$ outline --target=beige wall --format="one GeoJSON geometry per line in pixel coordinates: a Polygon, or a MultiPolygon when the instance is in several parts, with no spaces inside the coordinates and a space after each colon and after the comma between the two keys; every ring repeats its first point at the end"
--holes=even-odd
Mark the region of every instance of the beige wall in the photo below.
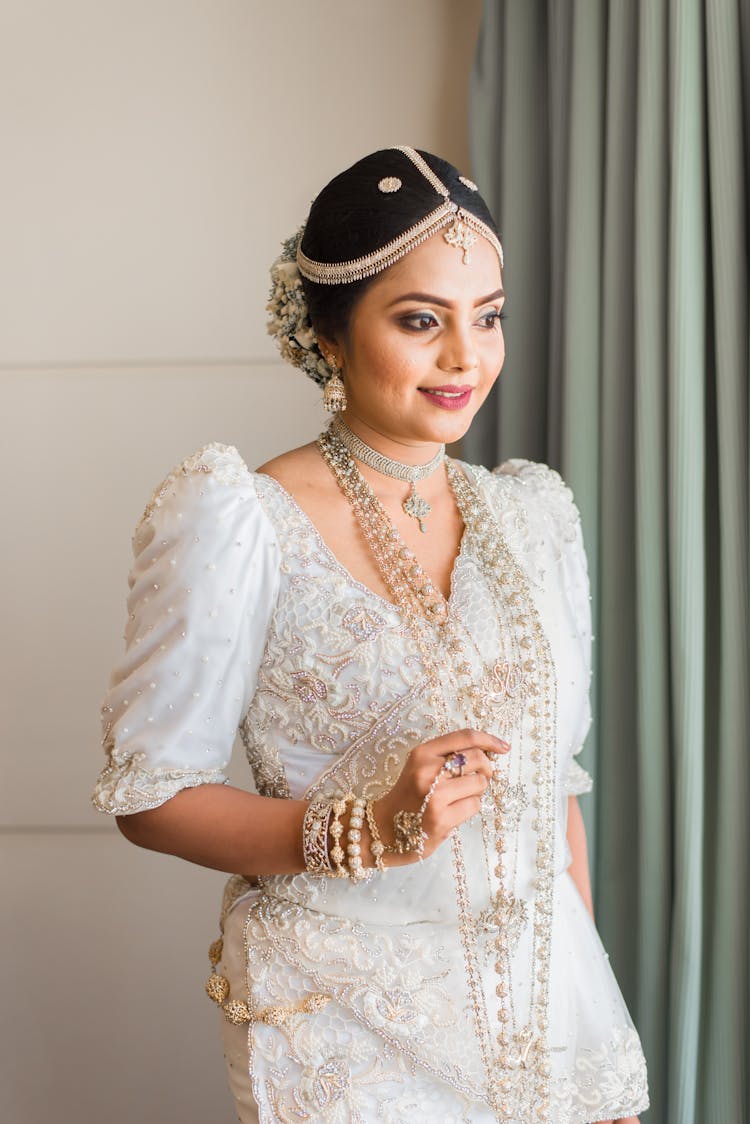
{"type": "Polygon", "coordinates": [[[98,706],[110,666],[120,649],[130,531],[150,491],[175,461],[210,439],[236,444],[251,465],[317,434],[323,420],[317,388],[280,363],[263,328],[268,266],[281,239],[297,228],[316,189],[342,166],[375,147],[406,142],[440,152],[467,169],[466,88],[479,18],[480,0],[5,0],[0,6],[0,138],[3,163],[0,217],[0,399],[3,459],[2,518],[3,659],[0,872],[2,947],[0,990],[0,1119],[9,1124],[226,1124],[235,1118],[225,1086],[215,1013],[201,992],[223,879],[219,875],[132,848],[87,803],[99,762],[98,706]]]}

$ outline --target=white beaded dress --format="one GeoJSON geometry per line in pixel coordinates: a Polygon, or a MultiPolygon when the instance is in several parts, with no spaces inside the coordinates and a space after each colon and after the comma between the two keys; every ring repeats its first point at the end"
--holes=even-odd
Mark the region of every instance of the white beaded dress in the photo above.
{"type": "MultiPolygon", "coordinates": [[[[211,444],[187,460],[158,489],[135,533],[124,657],[116,669],[103,705],[105,765],[94,793],[95,806],[108,813],[124,815],[160,805],[184,787],[221,782],[238,730],[260,795],[300,799],[346,791],[379,793],[392,785],[409,750],[437,734],[422,660],[398,608],[357,581],[339,564],[303,511],[274,479],[249,471],[234,448],[211,444]]],[[[225,892],[223,970],[233,994],[257,1010],[275,1005],[292,1013],[274,1025],[259,1020],[239,1028],[222,1019],[229,1078],[241,1124],[280,1122],[486,1124],[500,1119],[487,1094],[486,1063],[476,1037],[456,907],[450,846],[446,843],[425,861],[377,873],[361,884],[306,874],[262,878],[259,889],[233,876],[225,892]],[[300,1012],[300,1002],[314,992],[330,999],[318,1013],[300,1012]]],[[[551,650],[557,682],[552,848],[554,875],[546,952],[548,1092],[543,1113],[525,1090],[527,1053],[520,1033],[508,1093],[512,1123],[579,1124],[636,1114],[648,1106],[647,1075],[641,1045],[596,930],[568,870],[567,797],[588,791],[591,780],[575,759],[589,727],[590,617],[587,574],[577,511],[561,478],[544,465],[512,460],[494,472],[463,466],[528,583],[551,650]]],[[[452,575],[449,608],[485,657],[497,643],[482,570],[465,535],[452,575]]],[[[471,894],[482,903],[485,841],[472,820],[460,828],[471,894]]],[[[475,952],[489,1020],[496,1015],[487,933],[477,928],[475,952]]],[[[533,866],[522,833],[514,860],[519,897],[533,894],[533,866]]],[[[522,824],[524,762],[511,749],[507,764],[522,824]]],[[[519,966],[531,930],[522,901],[512,921],[519,966]]],[[[518,969],[512,983],[518,1022],[532,984],[518,969]]]]}

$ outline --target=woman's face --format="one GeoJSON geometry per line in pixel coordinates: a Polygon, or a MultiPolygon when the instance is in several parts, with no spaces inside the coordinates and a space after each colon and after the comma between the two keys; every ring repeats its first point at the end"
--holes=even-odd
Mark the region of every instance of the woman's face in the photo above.
{"type": "Polygon", "coordinates": [[[411,446],[455,441],[462,437],[495,381],[504,362],[505,350],[499,314],[504,301],[500,263],[493,246],[480,236],[471,248],[468,263],[464,263],[462,251],[446,243],[440,231],[376,278],[355,305],[346,338],[336,342],[335,352],[342,368],[347,397],[346,420],[366,437],[365,428],[398,445],[411,446]]]}

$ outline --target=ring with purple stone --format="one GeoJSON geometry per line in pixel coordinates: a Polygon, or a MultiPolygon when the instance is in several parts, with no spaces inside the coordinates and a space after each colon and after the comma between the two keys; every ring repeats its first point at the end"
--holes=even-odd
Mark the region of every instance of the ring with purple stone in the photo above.
{"type": "Polygon", "coordinates": [[[452,777],[463,777],[464,769],[467,763],[467,759],[464,753],[458,752],[449,754],[446,758],[442,769],[452,777]]]}

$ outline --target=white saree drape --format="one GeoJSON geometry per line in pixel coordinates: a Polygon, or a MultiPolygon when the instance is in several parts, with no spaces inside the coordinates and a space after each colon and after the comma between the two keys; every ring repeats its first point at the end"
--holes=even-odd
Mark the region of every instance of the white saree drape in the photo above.
{"type": "MultiPolygon", "coordinates": [[[[184,786],[222,779],[235,731],[239,727],[260,794],[296,798],[352,790],[374,796],[392,785],[409,750],[437,733],[421,657],[397,608],[354,580],[332,555],[307,517],[276,481],[248,471],[234,450],[211,445],[175,471],[158,492],[136,536],[127,654],[105,702],[105,746],[110,757],[95,797],[102,810],[122,813],[156,805],[184,786]]],[[[423,863],[375,874],[363,884],[304,875],[264,878],[258,891],[233,878],[225,911],[224,970],[237,994],[256,1007],[292,1008],[313,991],[330,997],[323,1011],[225,1031],[230,1080],[243,1121],[493,1121],[499,1117],[488,1101],[486,1065],[476,1034],[477,1012],[469,994],[451,848],[445,845],[423,863]]],[[[552,849],[554,875],[549,947],[543,961],[548,980],[549,1122],[574,1124],[641,1111],[647,1104],[646,1063],[600,940],[567,870],[570,857],[565,838],[568,794],[585,791],[587,778],[574,759],[589,725],[590,622],[586,570],[577,513],[565,484],[545,466],[513,461],[496,473],[466,469],[528,583],[553,658],[557,682],[552,849]]],[[[508,1097],[519,1122],[530,1098],[524,1025],[532,985],[528,969],[536,930],[525,906],[535,898],[534,832],[521,796],[536,766],[524,753],[511,751],[503,767],[518,798],[513,876],[518,909],[507,921],[512,927],[512,1015],[517,1033],[508,1097]]],[[[472,931],[487,1024],[496,1027],[490,842],[478,816],[460,829],[473,913],[481,921],[472,931]]],[[[483,570],[466,536],[452,578],[450,608],[471,638],[477,664],[495,659],[500,640],[483,570]]],[[[457,706],[456,727],[466,724],[457,706]]]]}

